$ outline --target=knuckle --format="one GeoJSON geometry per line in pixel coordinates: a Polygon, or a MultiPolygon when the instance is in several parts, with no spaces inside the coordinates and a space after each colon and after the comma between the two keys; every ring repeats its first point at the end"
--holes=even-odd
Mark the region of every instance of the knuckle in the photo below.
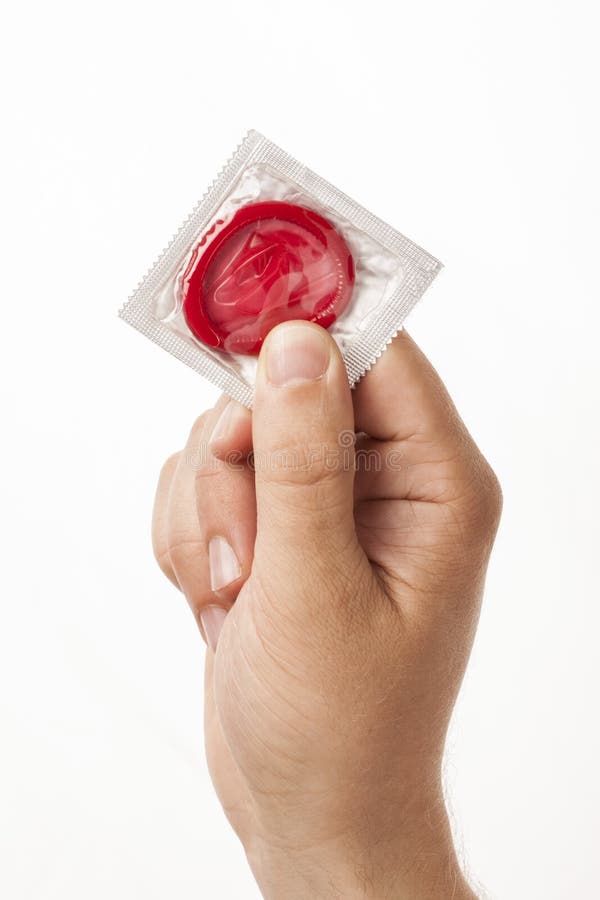
{"type": "Polygon", "coordinates": [[[503,494],[500,482],[494,470],[489,467],[489,480],[488,484],[489,506],[493,521],[497,526],[501,517],[503,506],[503,494]]]}
{"type": "Polygon", "coordinates": [[[262,480],[286,486],[306,486],[310,487],[334,481],[345,472],[352,469],[354,460],[353,453],[341,448],[339,444],[331,441],[323,441],[316,443],[298,443],[275,446],[265,453],[254,455],[252,462],[255,470],[262,480]]]}
{"type": "Polygon", "coordinates": [[[180,450],[172,454],[166,459],[161,468],[159,481],[162,481],[171,477],[178,464],[182,454],[180,450]]]}
{"type": "Polygon", "coordinates": [[[482,470],[480,478],[482,511],[488,524],[495,529],[498,524],[501,515],[503,499],[501,487],[498,479],[494,471],[486,460],[482,457],[482,470]]]}
{"type": "Polygon", "coordinates": [[[296,534],[298,542],[306,547],[317,548],[320,556],[329,545],[337,546],[341,536],[349,530],[345,526],[352,518],[352,498],[351,491],[340,490],[332,481],[323,481],[300,482],[288,479],[268,479],[260,485],[259,506],[268,511],[267,515],[271,526],[277,526],[291,534],[296,534]]]}
{"type": "Polygon", "coordinates": [[[159,551],[155,549],[154,556],[159,568],[164,575],[171,580],[173,579],[174,575],[168,551],[159,551]]]}
{"type": "Polygon", "coordinates": [[[193,466],[194,472],[194,482],[197,502],[210,498],[216,498],[222,494],[220,487],[222,488],[225,475],[223,468],[217,465],[213,456],[209,459],[198,460],[193,466]]]}
{"type": "Polygon", "coordinates": [[[486,534],[494,534],[498,526],[502,512],[503,498],[500,483],[493,469],[482,455],[478,454],[476,461],[474,477],[472,481],[471,496],[471,515],[475,526],[486,534]]]}
{"type": "Polygon", "coordinates": [[[194,422],[190,431],[190,438],[192,442],[200,438],[205,427],[208,413],[206,411],[199,416],[198,416],[194,422]]]}
{"type": "Polygon", "coordinates": [[[205,412],[196,419],[190,431],[183,454],[187,463],[194,468],[203,463],[207,455],[205,444],[203,437],[206,425],[207,413],[205,412]]]}
{"type": "Polygon", "coordinates": [[[187,573],[195,569],[205,552],[204,542],[197,537],[183,534],[169,540],[165,549],[163,558],[167,560],[173,570],[179,575],[187,573]]]}
{"type": "Polygon", "coordinates": [[[170,557],[168,546],[166,541],[158,539],[157,535],[153,535],[152,547],[155,560],[162,573],[171,581],[175,581],[174,572],[170,557]]]}

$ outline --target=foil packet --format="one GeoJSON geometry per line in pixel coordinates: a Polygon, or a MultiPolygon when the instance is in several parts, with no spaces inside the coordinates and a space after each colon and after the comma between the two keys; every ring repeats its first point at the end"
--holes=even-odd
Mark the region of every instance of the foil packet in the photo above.
{"type": "Polygon", "coordinates": [[[311,320],[327,328],[341,350],[351,388],[374,365],[442,266],[438,260],[258,133],[251,130],[120,312],[121,318],[241,403],[251,408],[258,353],[268,331],[282,320],[311,320]]]}

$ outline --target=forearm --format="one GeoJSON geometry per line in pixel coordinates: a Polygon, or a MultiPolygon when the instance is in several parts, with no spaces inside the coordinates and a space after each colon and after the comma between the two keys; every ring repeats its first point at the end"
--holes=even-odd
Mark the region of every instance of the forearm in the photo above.
{"type": "Polygon", "coordinates": [[[264,844],[261,840],[248,849],[248,858],[265,900],[305,900],[309,897],[319,900],[339,900],[346,897],[355,900],[457,900],[476,900],[476,895],[468,885],[459,865],[444,804],[440,802],[423,805],[418,814],[412,809],[409,815],[403,814],[401,823],[382,836],[379,822],[371,827],[352,829],[342,838],[298,851],[285,846],[285,841],[264,844]],[[357,840],[356,834],[363,834],[363,839],[357,840]],[[371,831],[371,841],[365,841],[371,831]]]}

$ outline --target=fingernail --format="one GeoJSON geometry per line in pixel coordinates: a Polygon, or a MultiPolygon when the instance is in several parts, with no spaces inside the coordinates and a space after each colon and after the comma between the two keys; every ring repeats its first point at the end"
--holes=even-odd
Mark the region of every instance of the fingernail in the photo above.
{"type": "Polygon", "coordinates": [[[208,606],[201,611],[200,618],[207,642],[210,647],[214,652],[217,646],[219,636],[228,612],[221,607],[215,606],[208,606]]]}
{"type": "Polygon", "coordinates": [[[224,537],[216,536],[210,540],[208,549],[209,553],[210,587],[214,591],[218,591],[239,578],[241,574],[241,568],[239,562],[233,549],[224,537]]]}
{"type": "Polygon", "coordinates": [[[274,385],[282,386],[297,382],[316,380],[324,374],[328,366],[330,353],[325,333],[321,328],[300,324],[291,324],[276,329],[267,342],[267,354],[266,367],[268,380],[274,385]]]}
{"type": "Polygon", "coordinates": [[[209,439],[209,445],[216,443],[227,437],[236,409],[236,407],[233,401],[229,401],[222,411],[214,427],[209,439]]]}

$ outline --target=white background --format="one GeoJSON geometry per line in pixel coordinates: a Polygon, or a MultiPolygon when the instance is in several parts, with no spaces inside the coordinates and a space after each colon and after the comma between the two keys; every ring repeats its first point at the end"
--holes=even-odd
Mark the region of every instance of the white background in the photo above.
{"type": "Polygon", "coordinates": [[[194,417],[217,398],[213,387],[118,320],[115,313],[249,127],[255,127],[443,260],[446,267],[411,318],[409,328],[444,376],[467,423],[502,479],[506,508],[491,568],[480,630],[449,743],[448,777],[453,813],[468,869],[493,898],[556,900],[600,897],[598,723],[599,574],[598,276],[600,228],[597,31],[593,2],[311,2],[107,2],[93,5],[57,1],[11,4],[0,31],[3,136],[0,197],[3,316],[0,324],[2,620],[0,624],[0,893],[9,900],[258,898],[242,852],[213,795],[203,758],[201,710],[203,646],[187,607],[155,567],[149,546],[149,519],[157,471],[164,457],[181,446],[194,417]]]}

